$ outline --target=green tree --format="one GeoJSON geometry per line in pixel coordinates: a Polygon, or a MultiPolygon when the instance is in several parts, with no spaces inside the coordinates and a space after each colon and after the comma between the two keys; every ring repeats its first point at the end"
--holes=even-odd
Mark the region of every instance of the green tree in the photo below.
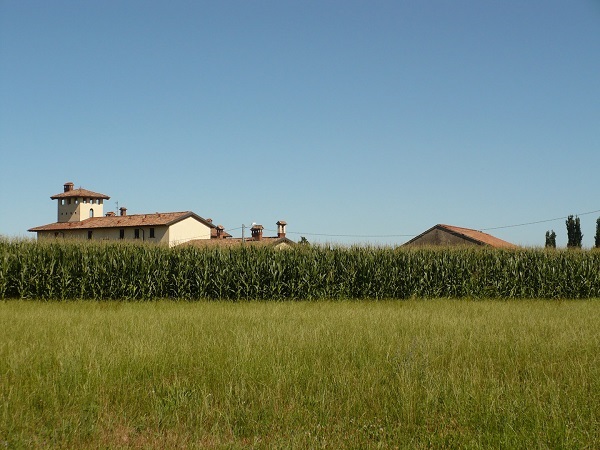
{"type": "Polygon", "coordinates": [[[596,225],[595,243],[595,247],[598,248],[600,248],[600,216],[597,220],[596,225]]]}
{"type": "Polygon", "coordinates": [[[567,232],[568,238],[567,247],[572,248],[581,248],[583,235],[581,232],[580,219],[577,217],[573,218],[573,215],[569,215],[566,221],[567,232]]]}
{"type": "Polygon", "coordinates": [[[545,247],[548,248],[556,248],[556,233],[552,230],[546,232],[545,247]]]}

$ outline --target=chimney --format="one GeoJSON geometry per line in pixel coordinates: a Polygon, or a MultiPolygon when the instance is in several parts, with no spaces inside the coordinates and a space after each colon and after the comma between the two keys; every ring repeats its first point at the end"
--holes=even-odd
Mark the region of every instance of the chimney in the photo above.
{"type": "Polygon", "coordinates": [[[109,211],[111,212],[108,212],[104,215],[107,217],[112,217],[116,216],[115,212],[109,211]]]}
{"type": "Polygon", "coordinates": [[[224,227],[221,225],[219,225],[216,227],[217,239],[223,239],[224,235],[223,237],[224,227]]]}
{"type": "Polygon", "coordinates": [[[64,185],[64,191],[65,193],[73,190],[74,188],[74,184],[71,182],[66,182],[64,185]]]}
{"type": "Polygon", "coordinates": [[[287,224],[284,220],[279,220],[276,224],[278,228],[277,236],[278,238],[282,238],[286,236],[286,233],[285,228],[287,224]]]}
{"type": "Polygon", "coordinates": [[[127,208],[125,207],[121,207],[119,208],[120,214],[120,216],[125,216],[127,215],[126,211],[127,213],[127,208]]]}
{"type": "Polygon", "coordinates": [[[256,224],[252,226],[251,230],[252,238],[257,241],[258,241],[262,240],[262,236],[264,227],[261,225],[256,224]]]}

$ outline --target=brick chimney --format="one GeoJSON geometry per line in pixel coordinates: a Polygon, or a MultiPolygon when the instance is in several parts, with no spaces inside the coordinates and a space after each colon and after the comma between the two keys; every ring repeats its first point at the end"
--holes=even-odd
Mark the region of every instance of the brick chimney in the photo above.
{"type": "Polygon", "coordinates": [[[116,216],[115,212],[111,211],[109,212],[108,212],[104,215],[107,217],[112,217],[116,216]]]}
{"type": "Polygon", "coordinates": [[[127,214],[127,208],[125,207],[121,207],[119,208],[120,214],[120,216],[126,216],[127,214]]]}
{"type": "Polygon", "coordinates": [[[263,231],[264,227],[262,225],[256,224],[252,226],[251,230],[252,238],[257,241],[261,241],[262,239],[263,231]]]}
{"type": "Polygon", "coordinates": [[[278,238],[282,238],[286,236],[286,233],[285,228],[287,224],[284,220],[279,220],[276,224],[278,228],[277,236],[278,238]]]}
{"type": "Polygon", "coordinates": [[[218,225],[216,228],[216,235],[217,239],[223,239],[224,237],[223,232],[224,234],[224,228],[222,225],[218,225]]]}
{"type": "Polygon", "coordinates": [[[64,185],[64,192],[68,192],[73,190],[74,188],[74,184],[71,182],[66,182],[64,185]]]}

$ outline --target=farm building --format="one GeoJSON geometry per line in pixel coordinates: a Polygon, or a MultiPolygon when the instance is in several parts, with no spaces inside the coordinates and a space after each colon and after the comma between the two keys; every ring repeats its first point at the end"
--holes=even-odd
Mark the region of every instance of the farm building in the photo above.
{"type": "Polygon", "coordinates": [[[110,212],[104,215],[103,210],[104,201],[111,198],[107,195],[80,188],[75,190],[72,182],[64,183],[64,191],[50,198],[58,201],[57,216],[57,222],[32,228],[27,231],[37,233],[38,239],[51,238],[64,238],[98,240],[137,240],[174,246],[193,240],[207,240],[231,236],[222,229],[215,226],[210,219],[205,219],[190,211],[127,215],[127,208],[120,208],[120,215],[110,212]]]}
{"type": "Polygon", "coordinates": [[[513,244],[495,237],[491,235],[477,230],[442,224],[438,224],[405,243],[403,246],[452,246],[463,245],[488,246],[498,248],[518,248],[513,244]]]}
{"type": "Polygon", "coordinates": [[[279,249],[289,248],[297,244],[295,242],[286,237],[286,222],[281,220],[276,223],[277,227],[277,236],[263,236],[264,226],[255,223],[250,229],[252,235],[247,238],[233,238],[224,236],[224,228],[220,225],[217,227],[216,238],[209,240],[193,240],[188,242],[189,245],[200,246],[204,247],[209,246],[236,246],[240,245],[263,246],[268,246],[279,249]]]}

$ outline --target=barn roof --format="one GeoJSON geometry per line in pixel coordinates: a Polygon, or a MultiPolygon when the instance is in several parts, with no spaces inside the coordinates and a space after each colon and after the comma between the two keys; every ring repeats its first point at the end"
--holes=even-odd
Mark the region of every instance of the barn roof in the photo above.
{"type": "Polygon", "coordinates": [[[517,248],[517,246],[513,244],[478,230],[444,224],[437,224],[404,244],[405,245],[409,244],[424,236],[432,231],[436,229],[440,229],[465,239],[479,245],[485,245],[497,248],[517,248]]]}

